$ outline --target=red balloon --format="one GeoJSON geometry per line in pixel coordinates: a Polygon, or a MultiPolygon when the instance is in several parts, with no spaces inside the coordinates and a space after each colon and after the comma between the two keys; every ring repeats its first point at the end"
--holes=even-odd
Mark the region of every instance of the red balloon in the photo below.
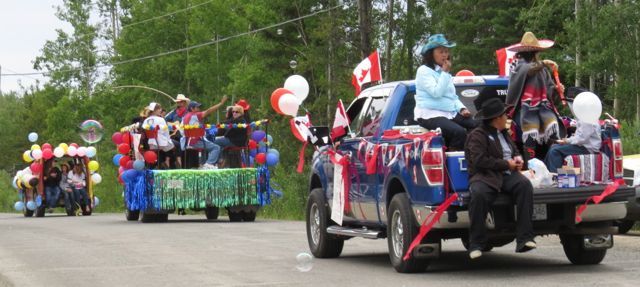
{"type": "Polygon", "coordinates": [[[47,143],[44,143],[41,147],[41,148],[43,151],[47,149],[50,149],[51,151],[52,147],[51,144],[47,143]]]}
{"type": "Polygon", "coordinates": [[[76,143],[72,143],[68,146],[75,146],[73,147],[77,148],[80,146],[76,143]]]}
{"type": "Polygon", "coordinates": [[[44,149],[42,152],[42,156],[45,160],[49,160],[50,159],[53,157],[53,153],[51,149],[49,147],[48,149],[44,149]]]}
{"type": "Polygon", "coordinates": [[[270,99],[272,108],[279,114],[283,115],[282,111],[279,108],[279,101],[281,96],[285,94],[294,94],[290,90],[282,88],[278,88],[271,94],[271,98],[270,99]]]}
{"type": "Polygon", "coordinates": [[[126,169],[127,163],[131,160],[129,156],[122,156],[119,161],[119,165],[124,168],[126,169]]]}
{"type": "Polygon", "coordinates": [[[42,164],[40,163],[33,162],[30,166],[32,173],[36,174],[42,171],[42,164]]]}
{"type": "Polygon", "coordinates": [[[130,148],[129,144],[125,143],[123,143],[119,145],[118,148],[119,153],[125,155],[129,153],[131,148],[130,148]]]}
{"type": "Polygon", "coordinates": [[[255,157],[255,161],[259,164],[264,164],[266,161],[266,154],[264,153],[258,153],[255,157]]]}
{"type": "Polygon", "coordinates": [[[156,162],[157,160],[157,156],[155,152],[151,151],[146,151],[144,154],[144,158],[146,163],[152,164],[156,162]]]}
{"type": "Polygon", "coordinates": [[[119,132],[114,132],[111,138],[113,143],[117,145],[121,144],[123,141],[122,139],[123,135],[119,132]]]}
{"type": "Polygon", "coordinates": [[[252,139],[250,139],[248,143],[249,150],[250,149],[256,149],[258,145],[257,142],[252,139]]]}
{"type": "Polygon", "coordinates": [[[122,143],[130,144],[131,142],[131,134],[130,136],[129,132],[126,132],[122,133],[122,143]]]}
{"type": "Polygon", "coordinates": [[[129,170],[133,168],[133,165],[134,161],[133,160],[129,160],[126,164],[126,165],[125,169],[129,170]]]}

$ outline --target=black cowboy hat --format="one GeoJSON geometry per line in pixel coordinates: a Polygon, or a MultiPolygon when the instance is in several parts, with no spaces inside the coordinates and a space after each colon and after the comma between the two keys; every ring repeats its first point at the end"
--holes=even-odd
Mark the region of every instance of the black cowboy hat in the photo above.
{"type": "Polygon", "coordinates": [[[481,103],[481,108],[475,116],[475,119],[482,120],[492,119],[502,115],[502,114],[506,113],[511,106],[505,105],[500,99],[496,98],[491,98],[481,103]]]}

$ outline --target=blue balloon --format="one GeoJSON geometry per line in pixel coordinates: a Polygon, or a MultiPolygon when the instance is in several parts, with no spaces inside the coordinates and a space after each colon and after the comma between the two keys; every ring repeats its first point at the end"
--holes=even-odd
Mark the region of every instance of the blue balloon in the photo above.
{"type": "Polygon", "coordinates": [[[136,170],[143,170],[145,167],[145,162],[142,160],[135,160],[133,164],[133,168],[136,170]]]}
{"type": "Polygon", "coordinates": [[[249,152],[250,157],[253,159],[253,157],[255,157],[257,153],[257,149],[251,149],[249,152]]]}
{"type": "Polygon", "coordinates": [[[255,162],[254,157],[250,157],[249,160],[249,164],[250,166],[254,166],[254,160],[255,162]]]}
{"type": "Polygon", "coordinates": [[[114,155],[113,160],[114,165],[119,166],[120,166],[120,163],[119,162],[123,155],[119,154],[115,154],[117,155],[114,155]]]}
{"type": "Polygon", "coordinates": [[[35,201],[38,207],[40,207],[42,204],[42,199],[41,195],[39,195],[36,197],[36,201],[35,201]]]}
{"type": "Polygon", "coordinates": [[[25,206],[23,202],[21,201],[16,201],[14,205],[14,209],[17,211],[23,211],[25,206]]]}
{"type": "Polygon", "coordinates": [[[28,201],[26,206],[28,207],[26,208],[32,211],[36,209],[37,207],[36,203],[33,201],[28,201]]]}
{"type": "Polygon", "coordinates": [[[126,182],[130,182],[136,179],[139,175],[143,174],[142,172],[134,169],[130,169],[123,172],[122,176],[122,180],[126,183],[126,182]]]}
{"type": "Polygon", "coordinates": [[[268,166],[274,166],[278,163],[279,159],[279,155],[275,153],[267,153],[266,158],[266,162],[268,166]]]}
{"type": "Polygon", "coordinates": [[[96,196],[94,196],[94,202],[93,200],[94,207],[98,206],[100,202],[99,198],[96,196]]]}
{"type": "Polygon", "coordinates": [[[278,156],[280,155],[279,151],[278,151],[275,149],[270,148],[267,152],[270,153],[274,153],[278,155],[278,156]]]}
{"type": "Polygon", "coordinates": [[[267,134],[263,131],[261,130],[257,130],[253,132],[251,136],[252,139],[257,142],[261,142],[264,138],[266,135],[267,134]]]}
{"type": "Polygon", "coordinates": [[[267,135],[267,141],[269,145],[271,145],[273,141],[273,137],[271,135],[267,135]]]}
{"type": "Polygon", "coordinates": [[[28,134],[28,140],[33,143],[35,143],[38,139],[38,134],[34,132],[32,132],[28,134]]]}
{"type": "Polygon", "coordinates": [[[268,149],[266,146],[260,146],[259,148],[258,146],[257,152],[260,153],[266,153],[268,149]]]}

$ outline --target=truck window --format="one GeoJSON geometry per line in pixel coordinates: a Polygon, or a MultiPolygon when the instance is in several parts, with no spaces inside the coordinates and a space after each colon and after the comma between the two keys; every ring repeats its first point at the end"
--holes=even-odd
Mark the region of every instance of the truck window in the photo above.
{"type": "Polygon", "coordinates": [[[481,97],[486,98],[490,98],[497,97],[504,101],[506,97],[507,91],[507,86],[491,86],[471,85],[466,86],[456,86],[456,92],[460,100],[474,116],[478,108],[474,104],[474,100],[481,96],[481,97]]]}
{"type": "Polygon", "coordinates": [[[419,125],[414,119],[415,97],[415,92],[410,92],[405,95],[403,100],[395,122],[394,126],[400,126],[419,125]]]}
{"type": "Polygon", "coordinates": [[[367,112],[363,114],[363,118],[361,127],[359,130],[358,136],[364,136],[362,137],[372,136],[378,128],[380,124],[380,116],[381,112],[385,105],[387,97],[372,97],[367,112]]]}

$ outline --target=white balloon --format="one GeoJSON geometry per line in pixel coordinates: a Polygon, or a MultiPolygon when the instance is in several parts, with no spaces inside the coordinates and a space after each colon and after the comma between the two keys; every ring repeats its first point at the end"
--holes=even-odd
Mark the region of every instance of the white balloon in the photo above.
{"type": "Polygon", "coordinates": [[[32,132],[28,134],[28,140],[31,142],[36,142],[38,139],[38,134],[34,132],[32,132]]]}
{"type": "Polygon", "coordinates": [[[87,151],[86,147],[82,146],[77,149],[77,155],[81,157],[84,157],[85,156],[87,151]]]}
{"type": "Polygon", "coordinates": [[[86,152],[86,156],[90,158],[91,158],[95,156],[97,152],[96,148],[92,146],[88,147],[87,146],[86,152]]]}
{"type": "Polygon", "coordinates": [[[602,105],[600,100],[596,94],[589,92],[582,92],[576,96],[573,102],[572,107],[573,112],[576,117],[581,121],[588,123],[597,124],[601,114],[602,110],[602,105]]]}
{"type": "Polygon", "coordinates": [[[280,110],[283,114],[292,116],[296,117],[300,103],[297,97],[292,94],[285,94],[280,97],[278,105],[280,110]]]}
{"type": "Polygon", "coordinates": [[[42,151],[37,149],[31,152],[32,155],[35,160],[38,160],[42,158],[42,151]]]}
{"type": "Polygon", "coordinates": [[[67,150],[67,154],[72,157],[75,156],[76,156],[77,152],[77,148],[73,146],[69,146],[67,150]]]}
{"type": "Polygon", "coordinates": [[[293,93],[299,101],[301,103],[305,100],[308,95],[309,91],[309,85],[306,79],[299,75],[292,75],[286,79],[284,84],[284,88],[289,90],[293,92],[293,93]]]}
{"type": "Polygon", "coordinates": [[[99,184],[102,180],[102,178],[100,174],[96,173],[95,173],[91,175],[91,179],[94,184],[99,184]]]}
{"type": "Polygon", "coordinates": [[[58,158],[60,158],[64,156],[64,149],[61,147],[56,147],[53,152],[55,157],[58,158]]]}

